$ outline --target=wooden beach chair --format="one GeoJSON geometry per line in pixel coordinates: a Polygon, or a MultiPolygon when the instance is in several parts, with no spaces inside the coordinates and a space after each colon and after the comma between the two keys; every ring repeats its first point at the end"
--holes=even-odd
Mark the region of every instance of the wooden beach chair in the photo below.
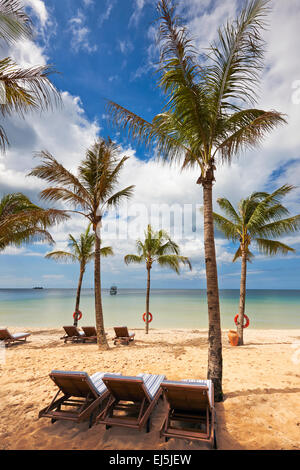
{"type": "Polygon", "coordinates": [[[9,347],[11,344],[16,343],[24,343],[30,335],[30,333],[20,333],[12,334],[6,329],[0,329],[0,342],[4,341],[6,347],[9,347]]]}
{"type": "Polygon", "coordinates": [[[114,327],[115,335],[116,335],[115,338],[113,338],[115,346],[118,343],[124,343],[128,345],[132,341],[134,341],[135,333],[131,332],[129,332],[127,327],[126,326],[122,327],[114,327]]]}
{"type": "Polygon", "coordinates": [[[50,405],[40,411],[38,417],[41,418],[43,417],[50,418],[52,423],[58,420],[63,420],[79,422],[89,419],[89,427],[92,426],[93,419],[101,410],[106,403],[109,396],[108,390],[102,380],[105,374],[101,372],[96,373],[90,376],[85,372],[63,371],[54,370],[50,373],[50,377],[59,389],[50,404],[50,405]],[[57,397],[62,394],[60,398],[57,397]]]}
{"type": "Polygon", "coordinates": [[[64,339],[64,343],[67,343],[68,341],[75,342],[84,342],[84,341],[86,337],[84,333],[79,331],[77,327],[73,326],[64,326],[63,328],[65,331],[65,335],[59,339],[64,339]]]}
{"type": "Polygon", "coordinates": [[[161,382],[165,379],[164,375],[140,374],[136,377],[122,376],[104,376],[103,381],[110,393],[110,398],[103,412],[97,417],[97,422],[106,425],[106,430],[113,426],[117,426],[141,430],[146,424],[146,431],[149,432],[150,428],[150,416],[162,393],[160,386],[161,382]]]}
{"type": "Polygon", "coordinates": [[[182,381],[164,381],[161,386],[165,402],[167,403],[167,409],[163,425],[160,431],[160,437],[164,436],[166,441],[170,438],[175,438],[184,439],[207,442],[215,449],[217,448],[215,429],[215,419],[214,396],[213,384],[211,380],[186,380],[182,381]]]}
{"type": "Polygon", "coordinates": [[[86,340],[95,341],[97,341],[97,333],[95,327],[83,327],[82,325],[82,329],[84,333],[85,337],[86,340]]]}

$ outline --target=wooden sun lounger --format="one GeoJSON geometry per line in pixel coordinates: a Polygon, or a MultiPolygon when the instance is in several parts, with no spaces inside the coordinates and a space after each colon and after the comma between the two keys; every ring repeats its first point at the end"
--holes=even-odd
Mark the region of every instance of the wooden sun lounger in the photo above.
{"type": "Polygon", "coordinates": [[[184,439],[207,442],[215,449],[217,448],[215,429],[215,419],[214,396],[213,384],[211,380],[195,381],[190,380],[188,381],[166,381],[161,384],[164,398],[167,405],[167,410],[163,425],[160,431],[160,437],[164,436],[166,441],[170,438],[175,438],[184,439]]]}
{"type": "Polygon", "coordinates": [[[150,416],[160,397],[162,392],[160,386],[161,382],[166,378],[162,375],[141,374],[135,377],[121,376],[107,376],[102,379],[110,393],[109,401],[104,410],[97,418],[97,422],[106,425],[106,430],[113,426],[117,426],[141,430],[145,425],[148,433],[150,429],[150,416]]]}
{"type": "Polygon", "coordinates": [[[96,373],[91,376],[84,372],[62,371],[53,370],[50,374],[50,378],[52,379],[59,389],[50,404],[39,412],[39,418],[45,417],[50,418],[52,423],[58,420],[63,420],[79,422],[89,419],[89,427],[91,427],[93,422],[93,417],[97,415],[108,401],[109,393],[102,379],[105,374],[100,372],[96,373]],[[62,397],[58,398],[59,394],[62,394],[62,397]]]}
{"type": "Polygon", "coordinates": [[[63,328],[65,331],[65,335],[59,339],[64,339],[64,343],[69,342],[67,341],[76,342],[84,342],[86,337],[84,333],[79,331],[76,326],[64,326],[63,328]]]}
{"type": "Polygon", "coordinates": [[[4,341],[6,347],[9,347],[11,344],[16,343],[24,343],[30,335],[30,333],[20,333],[12,334],[6,329],[0,329],[0,342],[4,341]]]}
{"type": "Polygon", "coordinates": [[[116,327],[114,328],[115,332],[114,344],[116,345],[118,343],[124,343],[128,345],[132,341],[134,341],[135,333],[129,333],[128,329],[125,325],[125,327],[116,327]]]}
{"type": "Polygon", "coordinates": [[[93,341],[97,341],[97,333],[95,327],[83,327],[83,326],[81,327],[85,335],[85,339],[88,340],[93,341]]]}

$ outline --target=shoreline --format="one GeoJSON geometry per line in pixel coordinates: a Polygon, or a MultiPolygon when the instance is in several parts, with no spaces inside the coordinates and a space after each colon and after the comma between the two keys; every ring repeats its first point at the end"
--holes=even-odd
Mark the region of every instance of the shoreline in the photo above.
{"type": "MultiPolygon", "coordinates": [[[[179,380],[187,378],[205,379],[207,371],[207,329],[189,329],[151,330],[148,336],[140,329],[135,329],[136,341],[128,346],[112,346],[113,329],[107,328],[110,350],[100,352],[96,344],[65,344],[60,340],[62,329],[48,329],[34,328],[27,344],[9,347],[5,352],[5,361],[0,364],[1,389],[0,394],[2,405],[0,428],[0,449],[109,449],[120,450],[125,449],[196,450],[207,449],[203,444],[174,439],[166,443],[158,437],[164,414],[164,404],[160,403],[153,413],[151,433],[113,428],[106,432],[102,425],[96,425],[89,429],[87,423],[58,422],[52,425],[46,418],[38,420],[38,411],[49,404],[57,390],[49,378],[52,369],[85,371],[90,374],[101,371],[136,375],[141,372],[163,374],[170,380],[179,380]]],[[[255,330],[247,329],[245,335],[245,345],[237,348],[230,347],[227,337],[227,331],[223,330],[223,380],[224,402],[216,404],[218,445],[220,449],[240,449],[259,450],[300,449],[300,420],[298,411],[300,399],[300,330],[255,330]]]]}

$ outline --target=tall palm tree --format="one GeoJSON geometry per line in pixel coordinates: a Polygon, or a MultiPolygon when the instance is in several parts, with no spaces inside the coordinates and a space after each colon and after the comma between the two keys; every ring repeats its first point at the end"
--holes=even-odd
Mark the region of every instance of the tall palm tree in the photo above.
{"type": "Polygon", "coordinates": [[[234,256],[233,262],[241,258],[241,273],[240,294],[239,315],[237,323],[237,330],[239,338],[239,345],[243,345],[243,330],[245,309],[246,287],[247,262],[250,262],[254,255],[250,250],[250,244],[255,243],[259,251],[269,256],[280,254],[287,254],[296,250],[281,242],[273,239],[273,238],[294,232],[300,228],[300,215],[290,217],[286,217],[289,213],[288,209],[280,203],[282,198],[290,192],[294,187],[290,185],[284,185],[271,194],[262,192],[253,192],[250,197],[240,200],[237,211],[227,198],[221,198],[217,200],[219,206],[228,218],[214,212],[214,219],[218,228],[223,232],[228,239],[240,244],[234,256]]]}
{"type": "Polygon", "coordinates": [[[53,185],[41,192],[41,199],[63,202],[73,207],[72,211],[85,217],[91,222],[95,235],[95,254],[94,271],[95,305],[97,340],[100,348],[108,348],[104,327],[101,290],[101,221],[106,211],[120,203],[124,198],[128,198],[132,195],[134,186],[130,186],[115,192],[119,179],[120,173],[128,157],[119,158],[120,148],[109,139],[99,139],[86,153],[85,159],[80,164],[77,176],[69,171],[52,156],[49,152],[43,151],[37,155],[42,162],[30,172],[30,176],[36,176],[53,185]]]}
{"type": "MultiPolygon", "coordinates": [[[[77,241],[73,235],[69,234],[69,241],[68,246],[70,250],[69,252],[65,251],[54,251],[44,255],[48,259],[53,259],[56,261],[70,262],[72,263],[79,262],[80,268],[80,272],[77,290],[75,307],[74,326],[77,326],[78,322],[78,315],[79,311],[81,290],[83,278],[87,264],[93,260],[95,255],[94,249],[95,241],[95,234],[90,232],[91,224],[89,224],[85,232],[81,234],[77,241]]],[[[109,246],[105,247],[102,247],[100,251],[103,258],[113,254],[113,249],[109,246]]]]}
{"type": "MultiPolygon", "coordinates": [[[[3,117],[15,113],[22,117],[27,111],[38,109],[50,109],[60,104],[61,102],[60,94],[49,79],[49,75],[55,71],[48,65],[29,67],[20,67],[9,56],[0,60],[0,111],[3,117]]],[[[32,38],[32,24],[21,3],[17,0],[0,0],[0,39],[9,44],[25,38],[32,38]]],[[[0,149],[4,151],[8,141],[4,128],[0,125],[0,149]]]]}
{"type": "Polygon", "coordinates": [[[68,217],[63,211],[52,209],[44,209],[32,203],[27,196],[21,193],[13,193],[3,196],[0,200],[0,252],[10,245],[19,246],[22,244],[37,241],[45,241],[51,244],[54,243],[51,235],[46,229],[55,223],[59,223],[68,217]]]}
{"type": "Polygon", "coordinates": [[[138,254],[129,254],[124,257],[124,260],[127,265],[131,263],[146,263],[147,277],[146,310],[145,329],[147,335],[149,331],[149,311],[150,289],[150,273],[153,265],[156,261],[161,267],[167,267],[173,270],[178,274],[180,274],[180,263],[187,265],[192,269],[191,263],[187,257],[180,256],[180,251],[179,247],[175,242],[171,240],[169,235],[166,231],[162,230],[155,232],[149,224],[145,233],[145,237],[144,241],[138,240],[136,243],[138,254]]]}
{"type": "Polygon", "coordinates": [[[256,98],[256,90],[263,66],[264,46],[261,34],[268,9],[269,0],[249,0],[235,21],[229,22],[218,30],[218,36],[206,55],[197,53],[187,32],[176,12],[172,0],[160,0],[158,3],[160,44],[159,85],[166,98],[163,110],[149,122],[126,108],[110,101],[108,107],[112,122],[119,128],[127,130],[129,137],[155,150],[160,157],[170,162],[182,161],[182,168],[195,167],[200,173],[197,183],[203,186],[204,214],[204,243],[206,268],[209,327],[208,377],[214,382],[215,400],[222,401],[222,351],[219,297],[213,221],[212,189],[215,178],[216,165],[225,162],[229,162],[244,149],[255,147],[269,131],[286,121],[280,113],[253,108],[256,98]]]}

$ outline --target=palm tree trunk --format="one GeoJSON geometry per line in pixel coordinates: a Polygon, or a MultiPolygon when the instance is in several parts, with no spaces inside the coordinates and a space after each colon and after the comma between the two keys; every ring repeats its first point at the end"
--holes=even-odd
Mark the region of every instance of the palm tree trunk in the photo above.
{"type": "Polygon", "coordinates": [[[78,326],[78,314],[80,303],[80,299],[83,276],[85,271],[82,265],[80,267],[80,273],[78,285],[77,290],[76,298],[75,311],[74,326],[78,326]]]}
{"type": "Polygon", "coordinates": [[[239,345],[243,345],[244,344],[243,339],[243,329],[244,321],[245,307],[246,289],[246,285],[247,263],[247,259],[246,254],[244,250],[242,250],[241,273],[240,294],[239,313],[237,327],[237,331],[239,339],[239,345]]]}
{"type": "Polygon", "coordinates": [[[146,303],[146,318],[145,333],[148,334],[149,332],[149,309],[150,291],[150,272],[151,268],[147,267],[147,284],[146,303]]]}
{"type": "Polygon", "coordinates": [[[204,241],[207,285],[207,300],[208,306],[209,328],[208,338],[209,342],[208,359],[208,373],[207,377],[213,381],[214,385],[214,389],[215,401],[219,402],[223,400],[222,384],[222,343],[219,299],[218,282],[216,258],[215,247],[213,217],[212,194],[212,181],[204,181],[203,186],[204,218],[204,241]]]}
{"type": "Polygon", "coordinates": [[[95,234],[95,247],[94,280],[95,302],[96,329],[97,331],[97,341],[100,349],[109,349],[105,333],[104,324],[102,304],[101,291],[101,266],[100,247],[101,243],[96,231],[94,228],[95,234]]]}

